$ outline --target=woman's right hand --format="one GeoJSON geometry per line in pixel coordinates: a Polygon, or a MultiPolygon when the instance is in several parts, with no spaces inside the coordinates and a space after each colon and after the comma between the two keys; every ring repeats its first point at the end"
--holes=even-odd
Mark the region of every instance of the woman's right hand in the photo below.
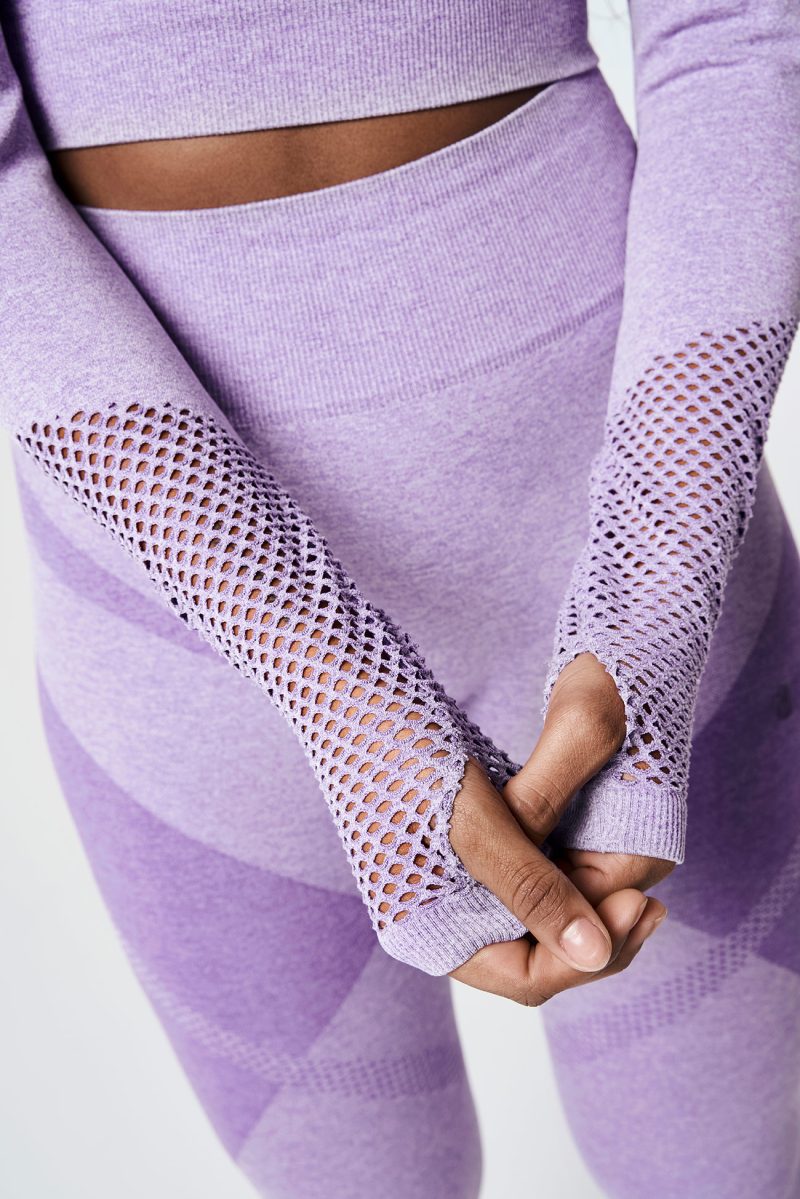
{"type": "Polygon", "coordinates": [[[449,839],[470,874],[494,893],[527,928],[532,936],[485,946],[449,975],[469,985],[501,995],[528,1006],[538,1006],[565,989],[620,972],[630,963],[667,909],[660,901],[630,887],[606,896],[595,908],[560,868],[530,840],[478,762],[470,758],[454,804],[449,839]]]}

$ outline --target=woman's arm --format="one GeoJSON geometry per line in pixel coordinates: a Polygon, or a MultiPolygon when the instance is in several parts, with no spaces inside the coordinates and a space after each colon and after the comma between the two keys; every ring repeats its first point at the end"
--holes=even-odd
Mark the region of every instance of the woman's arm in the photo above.
{"type": "Polygon", "coordinates": [[[562,668],[582,651],[592,652],[612,676],[626,707],[625,743],[606,765],[582,788],[550,837],[553,845],[645,855],[681,862],[684,858],[689,759],[695,702],[728,575],[751,515],[770,411],[800,315],[800,4],[787,0],[631,0],[638,146],[628,219],[624,296],[603,443],[591,467],[589,535],[575,566],[558,618],[543,712],[562,668]]]}
{"type": "Polygon", "coordinates": [[[385,612],[367,601],[308,518],[262,461],[255,458],[190,368],[130,279],[57,187],[22,100],[20,84],[0,38],[0,378],[0,418],[32,458],[136,559],[174,612],[266,693],[294,729],[320,785],[378,937],[386,952],[433,975],[459,970],[460,980],[527,1002],[625,967],[653,927],[650,917],[637,920],[639,892],[630,891],[597,910],[517,825],[498,791],[519,768],[481,733],[433,677],[418,649],[385,612]],[[589,937],[561,939],[581,916],[589,926],[589,937]]]}
{"type": "Polygon", "coordinates": [[[176,613],[273,700],[294,729],[322,788],[377,934],[388,952],[434,974],[446,973],[487,943],[517,938],[526,928],[491,892],[472,879],[451,847],[448,831],[452,807],[471,756],[499,787],[515,768],[467,719],[432,676],[416,647],[383,611],[366,601],[311,523],[265,466],[255,459],[188,365],[136,288],[57,187],[24,105],[18,80],[0,38],[0,315],[1,419],[37,463],[138,560],[176,613]]]}

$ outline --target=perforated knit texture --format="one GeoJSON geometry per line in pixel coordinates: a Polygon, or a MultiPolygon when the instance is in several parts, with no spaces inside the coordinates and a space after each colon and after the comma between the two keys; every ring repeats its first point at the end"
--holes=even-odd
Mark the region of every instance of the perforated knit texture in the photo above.
{"type": "Polygon", "coordinates": [[[789,906],[795,904],[800,886],[800,840],[796,840],[787,859],[766,890],[742,920],[726,935],[713,938],[705,949],[697,949],[681,972],[661,979],[648,989],[602,1011],[566,1021],[551,1033],[550,1044],[563,1061],[582,1062],[596,1060],[608,1054],[623,1051],[632,1044],[677,1022],[690,1020],[700,1004],[721,990],[739,970],[750,964],[786,913],[789,906]]]}
{"type": "Polygon", "coordinates": [[[590,478],[590,531],[559,612],[543,707],[546,714],[555,681],[563,667],[580,652],[592,651],[615,680],[626,709],[627,735],[621,748],[591,781],[594,796],[602,786],[669,789],[677,804],[686,801],[694,707],[711,637],[720,612],[728,568],[740,545],[751,514],[771,409],[797,323],[753,321],[724,333],[703,332],[669,355],[656,355],[621,401],[608,407],[603,445],[592,463],[590,478]]]}
{"type": "Polygon", "coordinates": [[[319,1051],[299,1057],[262,1041],[252,1040],[210,1018],[173,991],[130,942],[123,939],[123,944],[141,983],[157,1006],[212,1058],[227,1060],[239,1069],[279,1086],[301,1087],[319,1094],[333,1093],[342,1096],[357,1096],[373,1100],[414,1096],[448,1087],[463,1068],[460,1044],[457,1039],[443,1041],[417,1052],[378,1058],[359,1056],[344,1058],[322,1056],[319,1051]]]}
{"type": "Polygon", "coordinates": [[[84,410],[35,425],[17,438],[27,451],[140,561],[183,619],[266,692],[293,725],[319,781],[378,934],[453,890],[477,886],[451,847],[448,834],[452,808],[469,755],[481,763],[498,788],[519,768],[483,735],[433,677],[416,646],[381,609],[366,602],[302,510],[240,440],[209,418],[184,409],[134,404],[101,412],[84,410]]]}

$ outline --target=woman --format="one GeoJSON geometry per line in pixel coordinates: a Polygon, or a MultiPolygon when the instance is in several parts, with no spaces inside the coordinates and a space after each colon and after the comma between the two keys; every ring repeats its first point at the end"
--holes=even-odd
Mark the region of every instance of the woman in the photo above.
{"type": "Polygon", "coordinates": [[[136,970],[226,1146],[262,1195],[349,1196],[478,1193],[479,1149],[445,975],[543,1008],[568,1117],[589,1164],[610,1195],[784,1196],[797,1186],[797,947],[789,907],[797,881],[794,686],[798,555],[761,456],[769,411],[796,326],[800,17],[786,3],[631,5],[636,53],[638,148],[599,71],[579,5],[497,4],[247,8],[65,5],[56,23],[43,1],[3,8],[4,422],[12,432],[37,581],[42,708],[56,767],[99,883],[136,970]],[[626,970],[668,904],[674,916],[642,961],[626,970]],[[684,864],[691,734],[693,843],[684,864]],[[543,683],[547,715],[538,741],[536,712],[543,683]]]}

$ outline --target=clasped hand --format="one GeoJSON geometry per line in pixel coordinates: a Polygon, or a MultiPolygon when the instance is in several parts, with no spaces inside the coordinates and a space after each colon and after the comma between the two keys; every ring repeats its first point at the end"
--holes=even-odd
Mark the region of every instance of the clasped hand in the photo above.
{"type": "Polygon", "coordinates": [[[623,971],[667,913],[664,904],[643,892],[665,878],[676,864],[659,858],[566,849],[551,860],[539,848],[557,823],[571,798],[620,747],[625,737],[625,709],[612,678],[593,654],[581,653],[563,669],[552,691],[541,736],[523,768],[498,793],[480,763],[470,758],[453,810],[449,839],[470,874],[492,891],[529,930],[529,936],[484,947],[449,975],[457,980],[530,1006],[539,1006],[562,990],[623,971]]]}

